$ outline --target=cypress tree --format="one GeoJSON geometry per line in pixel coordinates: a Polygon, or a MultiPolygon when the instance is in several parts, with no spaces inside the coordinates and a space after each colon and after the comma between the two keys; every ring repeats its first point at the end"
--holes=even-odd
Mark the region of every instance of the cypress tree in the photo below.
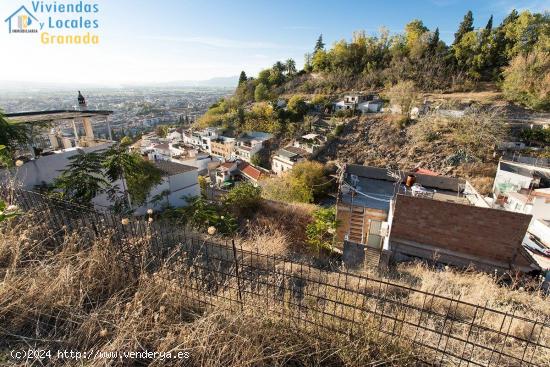
{"type": "Polygon", "coordinates": [[[238,85],[239,87],[242,83],[247,81],[247,77],[245,71],[241,71],[238,83],[238,85]]]}
{"type": "Polygon", "coordinates": [[[493,24],[493,15],[491,15],[485,28],[485,30],[490,32],[492,30],[493,24]]]}
{"type": "Polygon", "coordinates": [[[316,53],[318,51],[323,50],[325,45],[323,41],[322,34],[321,34],[317,40],[314,49],[314,53],[316,53]]]}
{"type": "Polygon", "coordinates": [[[465,34],[474,30],[473,23],[473,14],[471,10],[469,10],[466,14],[457,31],[455,34],[455,39],[453,45],[455,45],[459,43],[465,34]]]}

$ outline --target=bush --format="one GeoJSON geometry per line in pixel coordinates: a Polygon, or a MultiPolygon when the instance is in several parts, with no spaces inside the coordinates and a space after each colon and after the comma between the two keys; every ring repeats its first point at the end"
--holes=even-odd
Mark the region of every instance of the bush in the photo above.
{"type": "Polygon", "coordinates": [[[550,52],[545,52],[541,50],[536,50],[527,55],[519,55],[512,59],[509,66],[504,71],[504,80],[502,86],[505,96],[509,99],[534,109],[546,110],[550,110],[550,52]]]}
{"type": "Polygon", "coordinates": [[[308,225],[306,229],[307,243],[309,244],[318,250],[325,249],[332,249],[334,240],[334,235],[338,225],[336,218],[336,211],[334,206],[330,208],[320,208],[316,210],[312,214],[314,221],[308,225]]]}
{"type": "Polygon", "coordinates": [[[303,185],[287,176],[280,178],[273,178],[264,181],[262,185],[262,193],[263,197],[269,200],[291,203],[297,202],[308,203],[313,202],[313,195],[309,189],[303,185]]]}
{"type": "Polygon", "coordinates": [[[251,211],[257,208],[261,200],[261,188],[255,186],[250,183],[241,183],[236,186],[230,190],[227,194],[224,199],[224,203],[229,210],[238,214],[246,213],[251,211]]]}

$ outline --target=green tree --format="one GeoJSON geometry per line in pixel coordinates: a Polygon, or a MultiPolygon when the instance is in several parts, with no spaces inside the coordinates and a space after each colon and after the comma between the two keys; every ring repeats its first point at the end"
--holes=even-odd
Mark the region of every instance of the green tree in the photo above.
{"type": "Polygon", "coordinates": [[[13,161],[13,155],[18,147],[23,144],[28,142],[29,138],[27,129],[25,125],[21,124],[13,123],[7,120],[3,114],[0,109],[0,145],[4,146],[3,155],[5,161],[13,161]]]}
{"type": "Polygon", "coordinates": [[[133,142],[132,140],[129,136],[125,136],[121,139],[120,144],[121,146],[126,147],[130,146],[133,142]]]}
{"type": "Polygon", "coordinates": [[[295,114],[300,118],[306,113],[308,108],[304,97],[301,95],[296,94],[291,97],[288,102],[287,106],[288,110],[295,114]]]}
{"type": "Polygon", "coordinates": [[[323,50],[324,52],[325,43],[324,45],[322,34],[320,34],[318,38],[314,47],[314,54],[318,52],[319,51],[323,50]]]}
{"type": "Polygon", "coordinates": [[[238,85],[239,86],[240,86],[248,80],[246,75],[245,71],[241,71],[239,78],[238,85]]]}
{"type": "Polygon", "coordinates": [[[314,53],[311,64],[313,71],[324,71],[329,69],[331,63],[330,62],[330,58],[326,52],[326,51],[322,49],[314,53]]]}
{"type": "Polygon", "coordinates": [[[158,125],[155,131],[156,135],[160,137],[161,138],[166,138],[169,129],[167,125],[158,125]]]}
{"type": "Polygon", "coordinates": [[[287,176],[268,179],[262,182],[262,195],[265,199],[289,203],[296,202],[309,203],[313,201],[313,196],[312,191],[301,182],[292,178],[287,175],[287,176]]]}
{"type": "Polygon", "coordinates": [[[254,96],[255,100],[259,102],[259,101],[263,101],[268,99],[269,97],[269,93],[268,89],[265,84],[261,83],[257,85],[255,89],[254,96]]]}
{"type": "Polygon", "coordinates": [[[534,109],[545,110],[550,110],[550,52],[546,52],[541,50],[536,50],[526,55],[519,55],[515,57],[504,71],[504,80],[502,86],[505,96],[509,99],[534,109]]]}
{"type": "Polygon", "coordinates": [[[389,99],[391,104],[394,105],[399,106],[403,115],[409,116],[412,108],[418,97],[418,92],[413,81],[407,80],[409,81],[401,81],[387,89],[386,94],[389,99]]]}
{"type": "Polygon", "coordinates": [[[319,251],[319,250],[324,249],[330,250],[333,248],[334,240],[334,235],[338,226],[338,223],[336,219],[336,211],[334,206],[329,208],[320,208],[314,211],[312,215],[313,217],[313,221],[307,225],[306,229],[307,243],[319,251]]]}
{"type": "Polygon", "coordinates": [[[454,45],[458,44],[462,39],[464,35],[474,30],[473,23],[474,20],[472,11],[469,10],[465,15],[462,22],[461,22],[457,31],[454,36],[455,36],[455,38],[453,44],[454,45]]]}
{"type": "Polygon", "coordinates": [[[493,15],[491,15],[485,27],[485,31],[491,32],[493,27],[493,15]]]}
{"type": "Polygon", "coordinates": [[[205,176],[198,176],[198,181],[201,192],[201,196],[205,198],[207,198],[207,194],[208,184],[206,180],[205,176]]]}
{"type": "Polygon", "coordinates": [[[330,184],[325,174],[324,167],[321,163],[313,161],[303,161],[295,164],[290,172],[289,176],[293,184],[304,187],[311,192],[314,198],[324,195],[330,188],[330,184]]]}
{"type": "Polygon", "coordinates": [[[296,64],[294,60],[290,58],[291,59],[287,59],[285,63],[285,70],[288,76],[291,76],[295,74],[296,72],[296,64]]]}
{"type": "Polygon", "coordinates": [[[66,168],[54,182],[54,186],[62,191],[62,198],[85,205],[90,205],[93,198],[111,188],[109,181],[103,176],[102,154],[94,152],[88,153],[80,152],[68,158],[69,162],[66,168]]]}
{"type": "Polygon", "coordinates": [[[13,161],[11,156],[10,155],[6,146],[2,145],[0,145],[0,167],[4,166],[6,167],[10,167],[13,165],[13,161]]]}
{"type": "Polygon", "coordinates": [[[407,45],[411,50],[419,42],[423,34],[430,30],[425,26],[421,20],[415,19],[407,24],[405,27],[405,36],[407,45]]]}
{"type": "Polygon", "coordinates": [[[215,228],[218,234],[227,235],[233,235],[237,228],[237,223],[235,217],[230,213],[224,210],[222,206],[209,202],[201,196],[187,199],[188,203],[186,207],[168,210],[166,215],[171,218],[182,224],[187,224],[198,230],[206,230],[211,226],[215,228]]]}
{"type": "Polygon", "coordinates": [[[268,86],[269,84],[269,80],[271,73],[271,69],[263,69],[258,75],[258,79],[257,77],[258,84],[264,84],[264,86],[268,86]]]}
{"type": "Polygon", "coordinates": [[[255,186],[250,183],[242,183],[237,185],[233,188],[225,195],[224,202],[228,209],[238,215],[241,215],[245,213],[250,214],[252,210],[257,209],[261,199],[261,188],[255,186]]]}

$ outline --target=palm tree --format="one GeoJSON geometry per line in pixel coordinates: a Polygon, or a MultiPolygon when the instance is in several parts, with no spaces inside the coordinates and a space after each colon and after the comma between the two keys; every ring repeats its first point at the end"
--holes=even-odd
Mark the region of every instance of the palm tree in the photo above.
{"type": "Polygon", "coordinates": [[[286,59],[285,65],[286,71],[288,76],[292,76],[295,72],[296,74],[296,64],[294,60],[292,59],[288,59],[287,61],[286,59]]]}

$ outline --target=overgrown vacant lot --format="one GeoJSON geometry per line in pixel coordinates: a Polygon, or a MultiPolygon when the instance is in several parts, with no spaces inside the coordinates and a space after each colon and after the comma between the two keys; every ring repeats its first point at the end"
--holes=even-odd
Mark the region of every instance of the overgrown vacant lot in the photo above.
{"type": "MultiPolygon", "coordinates": [[[[497,310],[539,320],[550,313],[547,299],[540,295],[497,285],[493,277],[475,272],[435,271],[422,264],[403,265],[384,276],[397,286],[384,286],[384,304],[375,299],[381,296],[381,283],[341,277],[338,273],[308,271],[300,307],[292,308],[297,296],[287,284],[287,292],[278,297],[266,291],[267,298],[253,292],[252,283],[240,285],[247,292],[243,308],[226,298],[236,299],[234,277],[217,296],[206,284],[197,284],[195,271],[199,267],[177,260],[178,253],[159,258],[153,255],[150,236],[131,237],[121,243],[113,230],[107,230],[97,239],[90,241],[89,232],[84,228],[75,233],[50,230],[43,212],[27,214],[0,225],[0,362],[24,365],[26,361],[11,361],[10,350],[37,348],[52,350],[97,351],[112,352],[116,351],[189,352],[189,359],[167,361],[148,358],[79,361],[53,358],[47,362],[52,365],[156,365],[227,366],[357,366],[378,365],[395,366],[420,365],[418,357],[427,358],[427,352],[412,346],[409,340],[418,335],[418,329],[402,322],[397,330],[392,318],[414,323],[415,308],[424,308],[424,324],[429,332],[423,331],[425,343],[438,345],[439,331],[444,331],[464,340],[469,337],[468,320],[476,320],[475,342],[484,345],[502,345],[506,351],[520,358],[526,341],[547,344],[548,327],[505,317],[505,333],[486,332],[483,328],[503,329],[500,314],[487,311],[480,321],[477,309],[426,297],[404,289],[397,284],[412,286],[419,290],[487,306],[497,310]],[[314,319],[323,311],[354,320],[352,334],[332,332],[330,328],[342,329],[342,322],[334,318],[314,319]],[[379,331],[382,324],[376,312],[387,314],[383,327],[410,338],[390,337],[379,331]],[[356,309],[341,305],[351,305],[375,312],[356,313],[356,309]],[[330,300],[328,310],[319,304],[321,297],[330,300]],[[320,292],[317,278],[330,285],[320,292]],[[394,301],[402,302],[409,308],[391,307],[394,301]],[[296,315],[317,323],[297,322],[296,315]],[[428,318],[428,312],[440,316],[428,318]],[[311,317],[302,313],[306,307],[311,317]],[[357,290],[366,296],[356,297],[357,290]],[[57,234],[60,244],[52,240],[57,234]],[[356,290],[348,292],[338,287],[356,290]],[[320,320],[325,327],[317,327],[320,320]]],[[[271,253],[295,254],[286,247],[293,245],[283,227],[263,224],[260,216],[243,245],[256,251],[268,247],[271,253]]],[[[278,273],[270,281],[274,284],[279,273],[306,278],[300,268],[290,268],[283,262],[276,266],[278,273]]],[[[547,365],[550,360],[548,349],[540,348],[533,360],[536,365],[547,365]]],[[[469,353],[467,349],[447,339],[448,351],[469,353]]],[[[476,361],[490,361],[494,354],[477,350],[476,361]]],[[[244,269],[254,262],[254,257],[242,259],[244,269]]],[[[500,365],[522,365],[502,361],[500,365]]],[[[248,275],[241,274],[241,279],[249,281],[248,275]]]]}
{"type": "Polygon", "coordinates": [[[125,359],[67,360],[53,358],[46,361],[52,365],[163,365],[208,366],[316,366],[417,365],[410,348],[404,343],[397,344],[378,335],[367,325],[352,338],[296,325],[290,320],[266,311],[252,301],[241,309],[222,301],[208,311],[193,301],[201,298],[200,294],[187,287],[183,270],[176,265],[161,264],[153,270],[147,262],[149,240],[145,238],[127,243],[124,249],[114,243],[106,232],[104,238],[90,246],[85,237],[77,234],[66,234],[62,247],[55,249],[50,241],[43,236],[44,230],[31,215],[0,226],[0,266],[2,270],[0,282],[0,364],[11,363],[25,365],[27,361],[13,361],[10,357],[10,350],[25,350],[31,348],[51,350],[98,351],[126,351],[189,352],[189,358],[168,360],[152,359],[129,360],[125,359]]]}

